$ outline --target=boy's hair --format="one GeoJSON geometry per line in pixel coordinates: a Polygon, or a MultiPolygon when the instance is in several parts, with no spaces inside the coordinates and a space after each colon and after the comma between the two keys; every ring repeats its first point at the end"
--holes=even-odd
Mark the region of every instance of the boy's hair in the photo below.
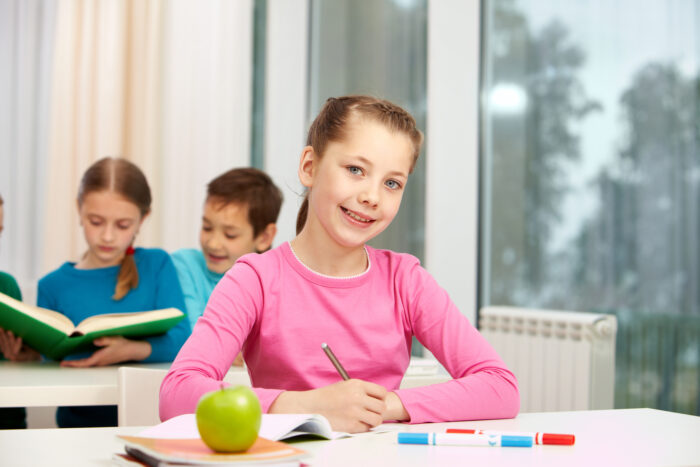
{"type": "MultiPolygon", "coordinates": [[[[78,195],[78,204],[82,205],[85,198],[89,193],[103,191],[112,191],[122,196],[138,207],[142,217],[150,212],[151,199],[151,192],[146,178],[142,171],[134,164],[126,159],[106,157],[92,164],[86,171],[81,180],[78,195]]],[[[126,254],[121,264],[113,299],[120,300],[133,288],[138,286],[139,279],[138,272],[132,254],[126,254]]]]}
{"type": "Polygon", "coordinates": [[[0,205],[1,207],[4,203],[1,193],[0,195],[0,205]]]}
{"type": "MultiPolygon", "coordinates": [[[[423,141],[423,133],[417,128],[415,120],[411,114],[404,109],[386,100],[364,95],[350,95],[341,97],[328,99],[309,128],[306,144],[314,149],[315,156],[319,158],[323,157],[325,149],[328,143],[333,141],[338,142],[344,140],[347,134],[349,125],[353,117],[370,119],[384,125],[391,131],[405,134],[410,140],[413,146],[413,158],[409,173],[413,172],[423,141]]],[[[297,234],[303,229],[308,213],[308,193],[298,212],[296,228],[297,234]]]]}
{"type": "Polygon", "coordinates": [[[220,175],[211,181],[207,186],[207,196],[206,201],[211,201],[223,207],[233,203],[247,206],[248,221],[253,229],[253,236],[256,237],[265,230],[268,224],[277,222],[283,199],[282,193],[269,176],[263,171],[253,168],[234,168],[220,175]]]}

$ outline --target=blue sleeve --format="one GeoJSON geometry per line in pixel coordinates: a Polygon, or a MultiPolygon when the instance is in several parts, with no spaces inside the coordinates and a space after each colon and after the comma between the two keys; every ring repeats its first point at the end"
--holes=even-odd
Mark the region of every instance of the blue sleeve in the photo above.
{"type": "MultiPolygon", "coordinates": [[[[156,273],[154,286],[156,295],[156,309],[168,308],[173,307],[187,313],[182,291],[175,268],[170,256],[166,253],[159,269],[156,273]]],[[[169,330],[166,334],[145,339],[151,344],[152,350],[150,355],[143,362],[167,362],[173,360],[191,332],[189,321],[186,316],[174,327],[169,330]]]]}
{"type": "Polygon", "coordinates": [[[196,285],[191,270],[193,270],[188,263],[184,252],[180,253],[177,252],[171,255],[182,290],[187,311],[188,319],[192,329],[194,324],[202,313],[205,305],[201,301],[196,292],[196,285]]]}

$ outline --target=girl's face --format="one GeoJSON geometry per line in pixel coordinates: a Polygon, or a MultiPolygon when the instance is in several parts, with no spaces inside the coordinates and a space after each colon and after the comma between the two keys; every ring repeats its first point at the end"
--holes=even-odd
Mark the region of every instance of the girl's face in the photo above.
{"type": "Polygon", "coordinates": [[[407,181],[413,158],[413,148],[409,137],[399,132],[391,132],[382,124],[369,119],[356,119],[351,124],[347,137],[344,141],[328,143],[322,158],[316,157],[310,147],[305,148],[300,165],[300,179],[309,190],[309,215],[306,226],[311,229],[321,230],[338,245],[351,248],[361,246],[384,230],[391,223],[398,211],[407,181]]]}
{"type": "Polygon", "coordinates": [[[132,202],[115,192],[107,190],[88,193],[79,207],[80,224],[83,229],[88,246],[88,251],[84,260],[86,264],[93,268],[107,267],[120,264],[128,247],[133,241],[145,217],[141,216],[139,208],[132,202]]]}
{"type": "Polygon", "coordinates": [[[224,273],[231,268],[238,258],[246,254],[267,249],[270,245],[267,236],[262,234],[254,238],[254,230],[248,219],[248,207],[239,203],[231,203],[223,205],[210,200],[205,203],[200,236],[200,242],[207,266],[210,271],[217,273],[224,273]]]}

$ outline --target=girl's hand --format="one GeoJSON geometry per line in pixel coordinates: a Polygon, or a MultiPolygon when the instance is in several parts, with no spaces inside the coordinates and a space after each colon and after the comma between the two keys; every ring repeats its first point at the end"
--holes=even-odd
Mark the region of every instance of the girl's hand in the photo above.
{"type": "Polygon", "coordinates": [[[139,361],[148,357],[151,352],[151,345],[147,341],[137,340],[132,340],[119,336],[111,336],[109,337],[102,337],[94,340],[93,344],[102,348],[97,350],[88,358],[77,360],[65,360],[61,362],[61,366],[66,367],[80,367],[103,366],[126,361],[139,361]]]}
{"type": "Polygon", "coordinates": [[[22,338],[16,336],[10,331],[0,328],[0,351],[7,360],[18,362],[33,361],[40,360],[41,358],[39,353],[27,345],[23,343],[22,338]]]}
{"type": "Polygon", "coordinates": [[[386,399],[388,392],[384,387],[373,383],[355,379],[351,379],[313,390],[305,391],[286,391],[280,394],[269,408],[269,413],[318,413],[324,415],[329,420],[333,430],[353,433],[360,432],[365,432],[383,422],[383,414],[387,411],[386,399]]]}

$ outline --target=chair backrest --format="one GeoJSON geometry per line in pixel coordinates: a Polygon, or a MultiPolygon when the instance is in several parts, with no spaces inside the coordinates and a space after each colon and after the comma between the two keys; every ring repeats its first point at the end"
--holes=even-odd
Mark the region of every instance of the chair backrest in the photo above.
{"type": "MultiPolygon", "coordinates": [[[[160,423],[159,414],[159,392],[161,383],[168,371],[167,369],[156,369],[124,366],[119,368],[118,373],[118,426],[150,426],[160,423]]],[[[223,380],[234,385],[241,385],[250,386],[250,380],[246,371],[241,368],[232,368],[223,380]]]]}

